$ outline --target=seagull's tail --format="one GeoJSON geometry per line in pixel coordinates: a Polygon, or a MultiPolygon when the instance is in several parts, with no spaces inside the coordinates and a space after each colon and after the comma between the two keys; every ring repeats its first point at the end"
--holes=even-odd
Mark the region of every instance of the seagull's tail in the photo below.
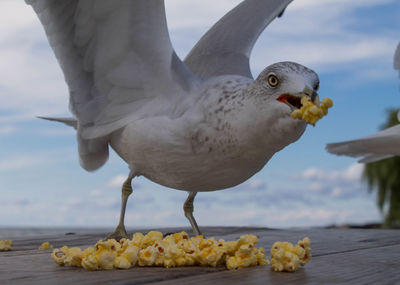
{"type": "Polygon", "coordinates": [[[38,118],[47,120],[51,121],[55,121],[58,122],[63,123],[76,129],[78,128],[78,121],[74,118],[69,118],[51,117],[46,117],[38,116],[38,118]]]}

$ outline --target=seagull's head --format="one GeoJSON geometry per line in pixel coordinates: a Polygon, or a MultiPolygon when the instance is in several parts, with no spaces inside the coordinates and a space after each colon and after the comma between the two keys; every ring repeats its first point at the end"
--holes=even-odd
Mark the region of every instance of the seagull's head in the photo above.
{"type": "Polygon", "coordinates": [[[313,102],[319,105],[319,98],[317,92],[319,85],[319,80],[317,74],[310,69],[302,65],[291,62],[280,62],[269,66],[262,71],[254,82],[249,87],[248,93],[254,95],[249,97],[251,98],[257,111],[252,118],[254,124],[258,125],[255,127],[260,135],[261,142],[276,151],[297,140],[302,135],[306,128],[307,124],[304,120],[291,118],[291,114],[294,110],[302,108],[301,99],[305,96],[310,97],[313,102]]]}
{"type": "Polygon", "coordinates": [[[255,83],[260,91],[258,94],[264,98],[262,99],[270,104],[279,103],[278,108],[282,113],[289,115],[293,110],[301,108],[301,98],[305,96],[310,97],[313,102],[317,104],[319,103],[319,97],[317,92],[319,88],[319,79],[317,74],[312,70],[302,65],[292,62],[280,62],[269,66],[262,71],[256,79],[255,83]]]}

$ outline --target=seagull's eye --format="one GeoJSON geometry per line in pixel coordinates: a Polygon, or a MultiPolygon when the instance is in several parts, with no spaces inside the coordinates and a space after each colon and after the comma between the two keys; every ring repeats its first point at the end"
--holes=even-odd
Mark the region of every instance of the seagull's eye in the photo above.
{"type": "Polygon", "coordinates": [[[268,79],[268,83],[271,87],[275,87],[279,84],[279,80],[277,76],[272,74],[270,75],[269,75],[268,79]]]}
{"type": "Polygon", "coordinates": [[[314,91],[318,91],[319,90],[319,86],[320,86],[319,82],[317,82],[314,87],[314,91]]]}

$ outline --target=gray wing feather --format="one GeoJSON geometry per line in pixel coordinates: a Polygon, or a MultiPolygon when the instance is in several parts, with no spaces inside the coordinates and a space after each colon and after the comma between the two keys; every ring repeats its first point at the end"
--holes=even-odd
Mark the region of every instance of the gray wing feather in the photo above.
{"type": "Polygon", "coordinates": [[[79,122],[79,133],[85,140],[105,136],[122,127],[130,121],[159,114],[166,114],[174,116],[176,112],[180,112],[187,94],[199,79],[192,74],[175,54],[168,34],[163,0],[65,0],[61,1],[47,0],[25,0],[33,7],[42,23],[50,43],[62,69],[70,92],[70,107],[79,122]]]}
{"type": "Polygon", "coordinates": [[[200,77],[204,78],[209,77],[227,74],[231,74],[240,75],[252,78],[249,63],[249,58],[253,47],[259,36],[269,23],[283,12],[286,7],[292,0],[246,0],[233,9],[217,22],[200,40],[190,52],[184,61],[191,71],[200,77]]]}
{"type": "Polygon", "coordinates": [[[51,117],[46,117],[38,116],[38,118],[46,120],[60,122],[60,123],[64,123],[65,125],[73,127],[75,129],[79,128],[78,127],[78,123],[76,119],[74,118],[69,118],[51,117]]]}
{"type": "Polygon", "coordinates": [[[396,126],[389,128],[370,136],[358,139],[347,141],[327,144],[326,149],[329,152],[338,155],[345,155],[353,157],[363,157],[360,162],[366,163],[390,157],[396,155],[400,155],[400,125],[396,125],[396,126]]]}

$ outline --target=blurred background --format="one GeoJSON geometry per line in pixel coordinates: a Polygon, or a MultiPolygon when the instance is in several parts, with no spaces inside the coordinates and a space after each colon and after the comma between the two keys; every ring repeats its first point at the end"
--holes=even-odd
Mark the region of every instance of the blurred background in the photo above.
{"type": "MultiPolygon", "coordinates": [[[[334,107],[315,127],[309,126],[301,139],[275,155],[264,169],[246,182],[234,188],[216,192],[199,193],[195,202],[195,217],[200,225],[262,226],[275,228],[359,225],[382,223],[389,214],[391,193],[398,189],[399,183],[378,191],[377,182],[383,176],[372,169],[368,173],[371,188],[363,177],[364,165],[358,164],[356,159],[331,155],[324,150],[327,143],[362,137],[376,132],[388,119],[387,110],[399,107],[399,75],[393,68],[393,55],[400,38],[400,2],[396,0],[294,0],[282,17],[275,20],[266,30],[257,42],[251,58],[252,73],[255,77],[265,67],[277,61],[294,61],[314,69],[320,76],[321,84],[319,93],[321,98],[330,97],[334,102],[334,107]]],[[[0,6],[0,227],[113,227],[117,224],[120,208],[120,188],[128,173],[128,166],[112,152],[108,163],[98,171],[89,173],[80,168],[74,131],[66,126],[38,119],[34,116],[70,116],[68,108],[68,91],[61,72],[35,13],[23,0],[1,0],[0,6]]],[[[140,176],[133,181],[134,192],[129,201],[125,222],[128,229],[135,227],[148,227],[189,226],[181,208],[188,194],[157,185],[140,176]]],[[[197,41],[215,22],[240,1],[236,0],[200,1],[166,0],[167,16],[172,42],[179,56],[183,59],[197,41]]],[[[399,161],[390,163],[389,170],[400,165],[399,161]]],[[[392,209],[400,209],[399,200],[392,209]]]]}

